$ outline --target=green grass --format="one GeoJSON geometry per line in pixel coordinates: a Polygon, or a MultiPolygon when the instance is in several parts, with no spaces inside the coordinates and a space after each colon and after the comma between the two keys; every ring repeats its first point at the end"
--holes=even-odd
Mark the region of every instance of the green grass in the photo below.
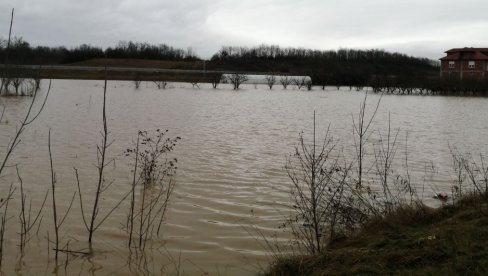
{"type": "Polygon", "coordinates": [[[384,274],[425,275],[488,275],[488,208],[485,198],[466,198],[454,206],[447,206],[437,209],[433,209],[422,206],[417,207],[401,208],[385,218],[374,218],[357,235],[335,239],[323,254],[312,256],[299,256],[283,257],[275,260],[266,275],[356,275],[384,274]]]}

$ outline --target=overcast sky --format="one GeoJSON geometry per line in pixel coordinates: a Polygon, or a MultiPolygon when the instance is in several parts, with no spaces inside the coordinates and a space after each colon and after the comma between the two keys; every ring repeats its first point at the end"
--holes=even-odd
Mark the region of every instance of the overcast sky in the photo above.
{"type": "Polygon", "coordinates": [[[436,59],[442,57],[444,51],[451,48],[468,46],[479,47],[488,47],[488,0],[292,0],[10,0],[0,0],[0,37],[7,38],[11,7],[15,9],[13,35],[20,36],[33,45],[62,46],[73,47],[84,43],[102,47],[114,46],[118,41],[127,40],[157,44],[163,43],[183,49],[190,47],[201,57],[208,58],[223,46],[255,46],[261,44],[275,44],[284,47],[300,47],[326,50],[342,48],[376,48],[436,59]]]}

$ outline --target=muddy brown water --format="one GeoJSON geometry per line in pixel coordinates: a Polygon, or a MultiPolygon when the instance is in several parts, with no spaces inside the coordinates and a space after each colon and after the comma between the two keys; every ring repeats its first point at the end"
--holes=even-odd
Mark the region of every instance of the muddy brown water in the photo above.
{"type": "MultiPolygon", "coordinates": [[[[294,150],[299,132],[311,133],[314,109],[316,113],[317,135],[321,138],[327,127],[346,157],[352,160],[354,153],[354,142],[352,134],[352,116],[357,114],[366,93],[332,88],[323,91],[316,87],[313,91],[284,90],[277,85],[271,92],[264,86],[245,85],[240,91],[232,91],[229,86],[222,85],[216,90],[205,84],[198,89],[186,84],[175,83],[165,90],[159,90],[151,83],[145,81],[137,91],[132,82],[108,81],[107,107],[110,147],[107,154],[116,161],[107,168],[107,178],[116,181],[102,196],[101,214],[118,202],[130,188],[132,176],[129,158],[124,155],[124,150],[133,146],[139,130],[169,129],[169,135],[182,137],[173,153],[178,159],[177,185],[172,199],[162,237],[153,240],[143,254],[127,250],[127,233],[121,228],[125,223],[128,205],[124,203],[95,233],[93,247],[95,253],[88,257],[61,254],[57,265],[48,239],[53,239],[51,204],[49,197],[42,215],[41,227],[33,232],[24,254],[20,254],[18,244],[20,227],[18,221],[20,206],[19,186],[14,167],[8,167],[0,178],[2,199],[6,194],[11,183],[17,188],[10,203],[5,239],[2,271],[7,273],[46,274],[107,274],[124,275],[180,271],[191,275],[204,273],[230,275],[247,275],[256,273],[269,262],[268,252],[259,239],[258,232],[284,245],[289,236],[278,227],[288,213],[290,184],[284,169],[286,158],[294,150]]],[[[52,150],[57,181],[58,209],[64,212],[77,186],[73,167],[79,170],[82,189],[88,202],[92,199],[96,181],[96,146],[100,141],[103,81],[55,80],[45,108],[37,120],[27,128],[9,163],[17,164],[34,211],[38,209],[46,192],[51,188],[47,136],[50,128],[52,137],[52,150]]],[[[449,145],[457,147],[459,151],[486,154],[488,149],[488,99],[479,98],[417,96],[386,96],[382,97],[380,106],[373,124],[372,145],[378,132],[385,133],[389,115],[392,127],[400,129],[395,167],[404,168],[405,140],[407,144],[409,165],[413,183],[424,190],[426,203],[437,204],[431,197],[433,190],[449,191],[453,179],[449,145]]],[[[7,109],[0,127],[0,148],[2,157],[20,119],[25,114],[30,98],[3,97],[0,102],[7,109]]],[[[72,250],[87,250],[87,233],[82,222],[78,199],[61,229],[62,243],[72,250]]],[[[371,113],[379,96],[372,94],[368,96],[368,112],[371,113]]]]}

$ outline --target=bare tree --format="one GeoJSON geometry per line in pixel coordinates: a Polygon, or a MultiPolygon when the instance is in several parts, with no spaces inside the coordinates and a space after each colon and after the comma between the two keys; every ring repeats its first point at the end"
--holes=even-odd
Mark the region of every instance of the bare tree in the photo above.
{"type": "Polygon", "coordinates": [[[221,82],[223,78],[222,74],[215,73],[217,74],[213,74],[210,76],[210,80],[212,84],[212,86],[215,90],[217,87],[221,82]]]}
{"type": "MultiPolygon", "coordinates": [[[[1,80],[0,94],[9,94],[9,87],[11,86],[12,80],[11,78],[7,77],[3,77],[1,80]]],[[[7,68],[4,68],[4,71],[7,71],[7,68]]],[[[7,73],[4,73],[4,75],[7,75],[7,73]]]]}
{"type": "Polygon", "coordinates": [[[140,78],[138,77],[140,76],[136,76],[136,80],[135,78],[134,81],[135,89],[139,89],[141,82],[140,78]]]}
{"type": "Polygon", "coordinates": [[[265,79],[268,86],[270,90],[271,90],[273,86],[276,82],[276,76],[274,75],[268,75],[264,77],[266,78],[265,79]]]}
{"type": "Polygon", "coordinates": [[[306,85],[306,77],[302,77],[298,78],[299,77],[292,79],[292,83],[296,85],[298,90],[299,90],[306,85]]]}
{"type": "Polygon", "coordinates": [[[24,79],[19,77],[14,77],[10,80],[12,80],[11,83],[15,90],[15,94],[18,95],[19,95],[19,88],[21,88],[21,86],[24,81],[24,79]]]}
{"type": "Polygon", "coordinates": [[[305,85],[306,85],[308,91],[311,91],[312,89],[313,84],[311,80],[307,80],[309,81],[306,81],[305,85]]]}
{"type": "Polygon", "coordinates": [[[289,76],[285,75],[280,77],[280,82],[285,90],[286,88],[287,90],[287,86],[291,83],[291,78],[289,76]]]}
{"type": "Polygon", "coordinates": [[[37,71],[37,74],[34,74],[33,78],[31,79],[34,81],[35,85],[35,90],[39,90],[41,85],[41,68],[42,68],[40,64],[37,71]]]}
{"type": "Polygon", "coordinates": [[[238,73],[233,73],[229,75],[228,74],[227,78],[229,82],[233,84],[233,89],[235,90],[239,89],[239,86],[244,82],[248,80],[248,79],[247,75],[238,73]]]}
{"type": "MultiPolygon", "coordinates": [[[[156,85],[158,89],[166,89],[168,83],[165,81],[154,81],[154,82],[156,85]]],[[[136,89],[137,88],[140,86],[136,85],[136,89]]]]}

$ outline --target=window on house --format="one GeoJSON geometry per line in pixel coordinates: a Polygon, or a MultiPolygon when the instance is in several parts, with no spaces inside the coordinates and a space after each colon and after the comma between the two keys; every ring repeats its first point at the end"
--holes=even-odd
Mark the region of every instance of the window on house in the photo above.
{"type": "Polygon", "coordinates": [[[468,64],[468,68],[470,69],[474,69],[475,67],[475,61],[469,61],[468,64]]]}
{"type": "Polygon", "coordinates": [[[455,61],[449,61],[449,68],[455,68],[455,61]]]}

